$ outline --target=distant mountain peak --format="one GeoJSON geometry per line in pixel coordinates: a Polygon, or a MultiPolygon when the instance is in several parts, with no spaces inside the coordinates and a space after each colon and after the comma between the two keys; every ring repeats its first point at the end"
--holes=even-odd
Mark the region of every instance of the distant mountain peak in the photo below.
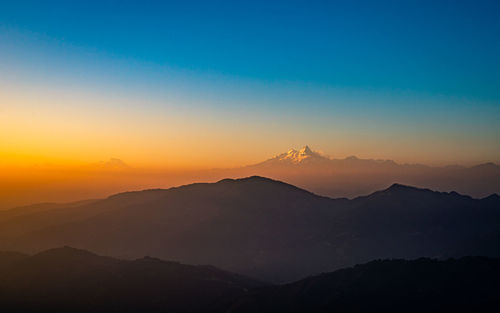
{"type": "Polygon", "coordinates": [[[313,151],[308,147],[310,146],[305,145],[307,146],[305,146],[298,152],[301,154],[308,155],[313,154],[313,151]]]}
{"type": "Polygon", "coordinates": [[[120,159],[116,158],[111,158],[108,160],[100,163],[100,164],[102,168],[110,170],[120,170],[127,169],[130,167],[125,162],[120,159]]]}
{"type": "Polygon", "coordinates": [[[269,160],[269,161],[290,162],[288,163],[298,164],[303,162],[307,160],[319,159],[323,160],[328,159],[317,152],[313,150],[307,145],[300,149],[301,150],[290,149],[288,152],[280,154],[269,160]]]}

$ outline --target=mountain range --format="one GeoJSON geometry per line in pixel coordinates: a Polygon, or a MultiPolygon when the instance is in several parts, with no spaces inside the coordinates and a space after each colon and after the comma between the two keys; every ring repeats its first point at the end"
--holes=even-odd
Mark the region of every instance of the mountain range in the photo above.
{"type": "Polygon", "coordinates": [[[421,164],[401,164],[391,160],[364,159],[353,156],[341,159],[330,158],[305,146],[299,150],[292,149],[285,153],[280,154],[263,162],[235,169],[219,170],[213,172],[214,177],[241,177],[253,175],[259,175],[287,182],[319,194],[331,197],[346,197],[351,198],[368,194],[384,188],[395,182],[418,187],[444,191],[454,191],[476,197],[484,197],[494,193],[500,193],[500,166],[493,163],[485,163],[470,167],[454,165],[446,166],[429,166],[421,164]]]}
{"type": "Polygon", "coordinates": [[[500,304],[500,259],[481,257],[467,257],[442,261],[423,258],[412,260],[380,260],[306,278],[289,284],[271,285],[206,265],[196,266],[146,257],[133,260],[124,260],[96,255],[87,251],[66,247],[47,250],[34,255],[29,255],[11,252],[0,252],[0,306],[4,312],[107,312],[234,313],[257,313],[278,312],[289,313],[308,312],[312,313],[333,312],[496,312],[500,304]]]}
{"type": "Polygon", "coordinates": [[[4,174],[0,178],[0,215],[2,210],[34,203],[47,202],[68,202],[82,199],[99,198],[126,191],[156,188],[166,188],[198,182],[216,182],[222,179],[255,176],[262,176],[289,183],[317,194],[334,198],[353,198],[367,195],[386,188],[395,182],[416,187],[449,192],[454,191],[477,198],[482,198],[494,193],[500,194],[500,166],[493,163],[486,163],[474,166],[430,166],[419,164],[401,164],[391,160],[364,159],[353,156],[345,158],[331,158],[306,146],[299,150],[292,149],[261,162],[243,167],[207,169],[194,169],[140,168],[116,158],[75,168],[39,167],[4,170],[4,174]]]}
{"type": "Polygon", "coordinates": [[[118,258],[133,259],[148,255],[190,264],[211,264],[220,268],[270,282],[286,282],[312,275],[381,258],[414,258],[426,256],[437,258],[459,257],[469,255],[500,256],[500,197],[495,194],[479,200],[453,192],[438,192],[397,184],[371,194],[350,200],[345,198],[334,199],[317,195],[289,184],[262,177],[255,176],[241,179],[225,179],[215,183],[198,183],[167,189],[158,189],[116,194],[105,199],[84,201],[67,205],[39,205],[5,211],[0,214],[0,249],[33,253],[66,245],[118,258]]]}

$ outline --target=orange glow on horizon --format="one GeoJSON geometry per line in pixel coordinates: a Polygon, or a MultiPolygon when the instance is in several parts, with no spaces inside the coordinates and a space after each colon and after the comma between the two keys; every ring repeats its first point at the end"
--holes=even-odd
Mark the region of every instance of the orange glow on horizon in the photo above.
{"type": "Polygon", "coordinates": [[[261,162],[291,148],[309,144],[314,150],[321,149],[333,158],[340,159],[352,155],[362,158],[391,159],[399,163],[417,163],[442,165],[459,163],[470,165],[500,159],[497,146],[462,136],[444,134],[440,140],[433,140],[434,132],[424,130],[417,133],[401,130],[371,128],[361,121],[353,122],[340,115],[326,119],[297,116],[286,112],[228,111],[207,106],[193,106],[188,103],[175,103],[165,99],[142,95],[134,95],[127,98],[101,92],[89,93],[82,90],[67,88],[63,90],[46,86],[20,86],[0,85],[0,208],[41,201],[66,201],[106,196],[121,191],[150,188],[164,188],[195,181],[212,181],[221,177],[211,176],[208,170],[215,168],[235,168],[261,162]],[[124,168],[102,167],[111,157],[123,160],[124,168]],[[143,105],[143,100],[155,103],[152,107],[143,105]],[[468,143],[466,151],[461,140],[468,143]]]}

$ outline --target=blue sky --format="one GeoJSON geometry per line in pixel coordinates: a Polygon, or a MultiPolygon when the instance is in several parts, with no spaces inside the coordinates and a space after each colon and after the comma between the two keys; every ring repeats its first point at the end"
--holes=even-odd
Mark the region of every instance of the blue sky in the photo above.
{"type": "Polygon", "coordinates": [[[358,88],[399,88],[431,93],[438,93],[498,100],[500,93],[497,87],[499,83],[500,24],[498,20],[500,5],[497,1],[292,1],[275,2],[201,1],[145,2],[109,1],[76,1],[44,2],[3,1],[0,19],[3,27],[47,37],[62,44],[82,47],[111,58],[130,59],[171,68],[229,75],[267,81],[286,80],[358,88]]]}
{"type": "MultiPolygon", "coordinates": [[[[450,149],[421,156],[426,160],[446,160],[443,156],[451,151],[459,152],[461,146],[470,145],[474,151],[459,161],[470,162],[500,159],[500,16],[500,2],[492,1],[134,1],[1,1],[0,6],[0,80],[6,90],[12,85],[28,90],[65,88],[140,99],[129,104],[133,110],[163,110],[203,112],[216,123],[218,117],[229,119],[246,114],[255,120],[253,128],[274,123],[300,123],[290,137],[277,143],[267,142],[267,148],[311,143],[331,154],[348,154],[361,153],[368,157],[391,157],[390,145],[372,155],[357,146],[349,146],[353,151],[335,151],[338,147],[331,143],[339,133],[350,134],[356,129],[362,132],[378,132],[377,140],[403,142],[404,138],[394,138],[394,132],[413,140],[416,148],[430,150],[424,143],[426,137],[441,142],[450,149]]],[[[395,154],[404,160],[414,161],[409,155],[395,154]]],[[[393,150],[404,149],[395,145],[393,150]]]]}

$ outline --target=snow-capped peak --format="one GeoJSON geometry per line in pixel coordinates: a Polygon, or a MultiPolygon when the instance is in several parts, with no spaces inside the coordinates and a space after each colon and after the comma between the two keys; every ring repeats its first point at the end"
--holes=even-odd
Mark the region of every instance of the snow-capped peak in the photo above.
{"type": "Polygon", "coordinates": [[[302,155],[308,155],[313,154],[313,152],[307,145],[305,146],[298,152],[302,155]]]}
{"type": "Polygon", "coordinates": [[[314,157],[321,157],[320,153],[314,152],[306,145],[302,149],[298,150],[292,149],[285,153],[279,155],[274,158],[275,160],[282,161],[286,161],[294,163],[300,163],[305,160],[314,157]]]}

